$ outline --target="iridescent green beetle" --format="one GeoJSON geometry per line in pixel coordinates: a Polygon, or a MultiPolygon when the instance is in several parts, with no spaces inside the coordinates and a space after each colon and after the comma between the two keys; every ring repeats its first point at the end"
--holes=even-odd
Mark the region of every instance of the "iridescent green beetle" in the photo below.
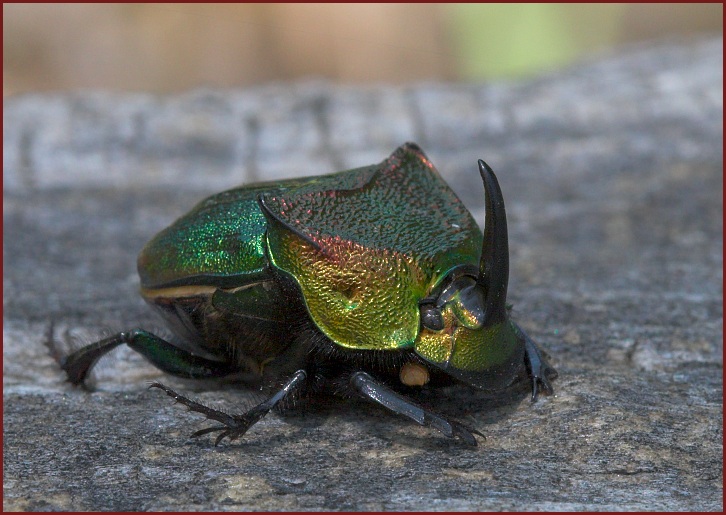
{"type": "Polygon", "coordinates": [[[549,379],[556,375],[534,342],[509,318],[506,303],[508,276],[508,237],[503,196],[493,171],[480,159],[479,167],[485,190],[486,224],[482,235],[474,219],[417,145],[407,142],[380,164],[322,176],[245,186],[209,197],[150,241],[137,259],[143,298],[162,313],[180,344],[176,345],[138,328],[83,347],[61,363],[71,382],[81,384],[99,357],[125,343],[164,372],[187,378],[213,378],[242,373],[251,374],[277,390],[269,399],[241,415],[231,415],[203,406],[158,383],[151,384],[192,409],[222,424],[196,432],[193,436],[219,431],[216,444],[226,437],[237,439],[275,406],[281,408],[318,393],[360,396],[474,446],[478,431],[423,408],[399,392],[408,388],[451,384],[458,381],[483,390],[500,390],[529,375],[534,401],[540,389],[551,395],[549,379]]]}

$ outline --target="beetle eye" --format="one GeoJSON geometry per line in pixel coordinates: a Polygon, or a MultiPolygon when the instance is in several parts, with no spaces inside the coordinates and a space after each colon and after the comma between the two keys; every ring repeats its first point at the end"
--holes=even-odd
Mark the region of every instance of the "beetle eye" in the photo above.
{"type": "Polygon", "coordinates": [[[462,325],[471,329],[478,329],[482,327],[484,320],[484,293],[478,285],[470,285],[461,289],[454,297],[450,303],[453,311],[456,317],[462,325]]]}
{"type": "Polygon", "coordinates": [[[444,320],[440,309],[433,304],[421,305],[421,324],[426,328],[435,331],[441,331],[444,327],[444,320]]]}

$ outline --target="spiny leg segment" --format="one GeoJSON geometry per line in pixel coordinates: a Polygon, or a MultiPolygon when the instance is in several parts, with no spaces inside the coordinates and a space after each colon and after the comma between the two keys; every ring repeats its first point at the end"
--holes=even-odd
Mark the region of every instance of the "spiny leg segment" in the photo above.
{"type": "Polygon", "coordinates": [[[158,382],[153,383],[148,387],[161,389],[169,396],[179,403],[189,408],[189,410],[203,414],[209,419],[219,422],[223,425],[214,426],[197,431],[190,436],[197,437],[217,431],[221,432],[215,440],[215,447],[226,437],[234,440],[242,436],[256,423],[280,402],[289,396],[301,391],[305,387],[307,380],[307,373],[303,370],[298,370],[277,392],[268,399],[241,415],[230,415],[222,411],[210,408],[179,394],[172,389],[158,382]]]}

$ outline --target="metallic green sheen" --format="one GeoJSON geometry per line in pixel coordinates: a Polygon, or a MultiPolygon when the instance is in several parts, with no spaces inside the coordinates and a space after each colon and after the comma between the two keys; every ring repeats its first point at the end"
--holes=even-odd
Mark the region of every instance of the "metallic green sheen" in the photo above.
{"type": "Polygon", "coordinates": [[[387,159],[378,165],[326,176],[324,180],[307,182],[283,192],[264,194],[264,201],[270,215],[268,221],[268,243],[273,264],[296,279],[303,294],[307,309],[318,328],[340,346],[359,349],[393,349],[413,346],[419,330],[419,302],[455,267],[467,265],[477,268],[482,244],[482,235],[474,219],[417,146],[408,143],[400,147],[387,159]]]}
{"type": "Polygon", "coordinates": [[[409,143],[400,147],[381,164],[320,177],[328,180],[309,181],[278,195],[272,192],[264,194],[266,205],[292,230],[319,242],[322,247],[334,239],[354,242],[368,249],[396,251],[412,257],[433,276],[440,276],[455,266],[467,264],[478,265],[482,242],[482,235],[475,220],[418,147],[409,143]]]}
{"type": "Polygon", "coordinates": [[[199,203],[188,213],[163,230],[145,245],[138,258],[137,266],[143,288],[161,288],[173,286],[206,285],[233,288],[266,277],[267,262],[265,257],[264,240],[266,221],[259,207],[257,199],[261,192],[280,192],[315,178],[253,184],[226,191],[209,197],[199,203]]]}
{"type": "Polygon", "coordinates": [[[266,224],[256,200],[260,190],[265,188],[261,186],[229,190],[210,197],[197,204],[190,212],[156,235],[142,250],[138,258],[138,270],[143,288],[153,288],[196,284],[207,285],[234,286],[240,284],[240,276],[252,276],[262,274],[265,264],[263,241],[266,224]]]}

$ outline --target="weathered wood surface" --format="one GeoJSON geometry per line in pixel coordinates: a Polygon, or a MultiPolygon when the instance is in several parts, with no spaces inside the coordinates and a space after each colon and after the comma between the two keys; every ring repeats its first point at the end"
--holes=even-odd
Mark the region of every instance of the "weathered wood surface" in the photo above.
{"type": "Polygon", "coordinates": [[[322,82],[276,85],[244,91],[196,91],[177,96],[78,92],[4,99],[4,392],[4,509],[9,510],[663,510],[722,510],[722,243],[723,91],[722,38],[629,50],[531,81],[494,84],[419,84],[406,87],[344,87],[322,82]],[[518,321],[550,353],[559,373],[555,395],[531,406],[522,390],[497,400],[463,388],[430,393],[430,404],[479,427],[489,438],[474,450],[363,403],[330,403],[287,418],[271,413],[241,441],[213,447],[211,439],[188,440],[188,434],[206,424],[145,384],[160,377],[205,402],[234,410],[251,403],[253,393],[168,379],[126,348],[117,350],[98,367],[93,393],[69,386],[48,351],[49,339],[66,350],[110,332],[139,326],[154,329],[161,324],[138,297],[135,256],[145,241],[207,194],[253,180],[322,173],[378,162],[408,139],[419,143],[481,223],[483,197],[475,159],[484,158],[497,172],[507,201],[511,248],[510,298],[518,321]]]}

